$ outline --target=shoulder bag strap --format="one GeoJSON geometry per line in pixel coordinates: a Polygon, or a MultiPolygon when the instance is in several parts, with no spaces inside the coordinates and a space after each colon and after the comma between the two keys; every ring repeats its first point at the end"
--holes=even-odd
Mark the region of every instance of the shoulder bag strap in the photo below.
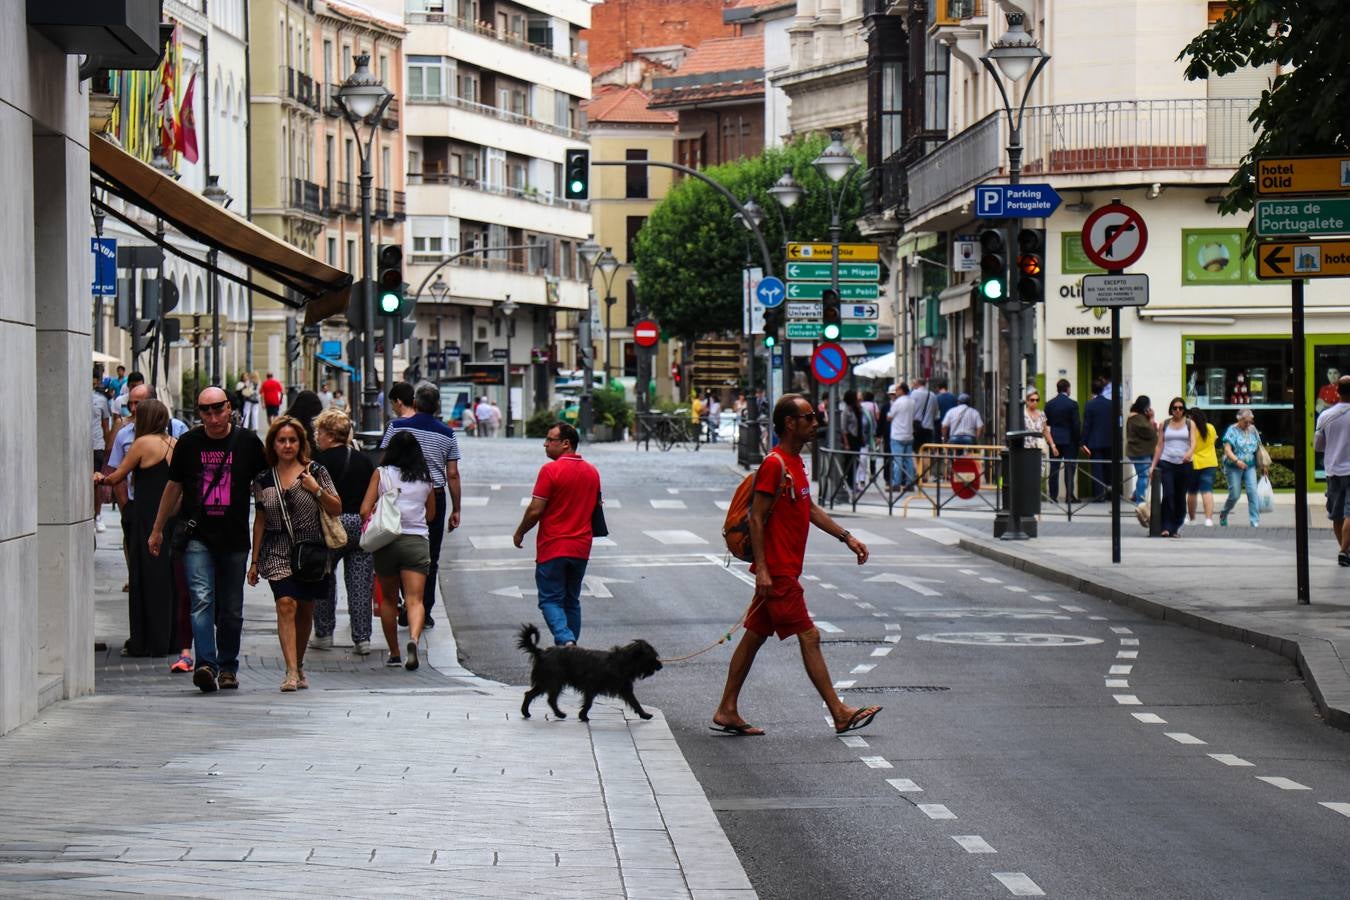
{"type": "Polygon", "coordinates": [[[274,479],[274,486],[277,491],[284,524],[292,545],[296,543],[289,514],[286,499],[286,494],[279,476],[277,470],[273,467],[272,472],[274,479]]]}

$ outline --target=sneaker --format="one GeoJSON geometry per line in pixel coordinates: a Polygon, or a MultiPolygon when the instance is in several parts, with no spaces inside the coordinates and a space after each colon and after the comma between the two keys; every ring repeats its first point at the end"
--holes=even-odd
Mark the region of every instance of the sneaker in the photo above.
{"type": "Polygon", "coordinates": [[[182,654],[170,667],[171,673],[183,673],[192,672],[194,665],[194,661],[188,654],[182,654]]]}
{"type": "Polygon", "coordinates": [[[333,648],[333,639],[332,635],[327,635],[323,636],[315,635],[309,641],[308,645],[309,649],[326,650],[333,648]]]}
{"type": "Polygon", "coordinates": [[[395,655],[390,655],[386,661],[385,666],[389,668],[398,668],[403,666],[403,662],[402,657],[395,655]]]}
{"type": "Polygon", "coordinates": [[[430,614],[427,614],[424,619],[423,630],[432,630],[435,626],[435,621],[430,614]]]}
{"type": "Polygon", "coordinates": [[[222,672],[218,678],[218,684],[221,690],[238,690],[239,684],[236,674],[231,672],[222,672]]]}
{"type": "Polygon", "coordinates": [[[1226,527],[1228,524],[1228,512],[1221,512],[1219,519],[1219,525],[1222,527],[1226,527]]]}
{"type": "Polygon", "coordinates": [[[354,641],[353,653],[359,656],[366,656],[371,653],[369,641],[354,641]]]}
{"type": "Polygon", "coordinates": [[[405,608],[401,605],[398,606],[397,621],[398,626],[403,627],[408,627],[408,622],[405,608]]]}
{"type": "Polygon", "coordinates": [[[209,666],[200,666],[195,668],[193,675],[193,683],[204,693],[216,692],[218,686],[215,673],[209,666]]]}
{"type": "Polygon", "coordinates": [[[1339,566],[1344,567],[1350,567],[1350,552],[1343,551],[1339,553],[1337,558],[1339,566]]]}
{"type": "Polygon", "coordinates": [[[1206,518],[1204,521],[1204,527],[1214,527],[1214,523],[1212,518],[1206,518]]]}
{"type": "Polygon", "coordinates": [[[107,529],[106,530],[106,526],[101,519],[95,519],[95,529],[96,533],[105,533],[107,529]]]}
{"type": "Polygon", "coordinates": [[[409,641],[406,650],[406,656],[405,669],[409,671],[413,671],[419,668],[418,648],[416,642],[409,641]]]}

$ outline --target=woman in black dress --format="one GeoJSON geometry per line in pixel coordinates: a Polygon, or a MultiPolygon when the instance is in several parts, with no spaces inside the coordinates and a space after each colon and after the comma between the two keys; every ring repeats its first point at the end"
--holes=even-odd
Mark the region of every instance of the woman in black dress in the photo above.
{"type": "MultiPolygon", "coordinates": [[[[341,521],[348,536],[347,547],[334,553],[334,574],[339,560],[343,562],[347,602],[354,653],[360,656],[369,655],[372,632],[373,562],[370,554],[360,549],[359,543],[362,527],[360,507],[374,472],[374,466],[363,452],[351,446],[352,422],[345,412],[331,408],[319,414],[314,423],[318,450],[316,461],[329,471],[342,501],[341,521]]],[[[315,602],[315,633],[310,642],[311,649],[331,649],[336,622],[336,578],[333,578],[328,595],[315,602]]]]}

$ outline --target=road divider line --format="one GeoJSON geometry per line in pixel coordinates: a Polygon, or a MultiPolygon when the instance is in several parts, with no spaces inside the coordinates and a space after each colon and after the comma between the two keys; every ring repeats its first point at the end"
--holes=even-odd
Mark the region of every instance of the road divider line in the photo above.
{"type": "Polygon", "coordinates": [[[1125,705],[1141,705],[1141,702],[1136,695],[1128,694],[1117,694],[1112,696],[1118,704],[1125,705]]]}
{"type": "Polygon", "coordinates": [[[1165,732],[1165,736],[1183,745],[1205,745],[1207,742],[1189,733],[1165,732]]]}
{"type": "Polygon", "coordinates": [[[884,657],[889,655],[893,648],[888,646],[886,647],[878,647],[873,649],[871,653],[871,657],[884,657]]]}
{"type": "Polygon", "coordinates": [[[848,600],[855,601],[859,599],[857,595],[849,593],[840,593],[838,596],[842,599],[848,600]]]}
{"type": "Polygon", "coordinates": [[[948,807],[942,804],[917,804],[919,810],[921,811],[931,819],[938,820],[954,820],[958,818],[948,807]]]}
{"type": "Polygon", "coordinates": [[[859,664],[851,670],[850,674],[867,674],[875,668],[875,664],[859,664]]]}
{"type": "Polygon", "coordinates": [[[990,576],[981,576],[980,581],[991,584],[1004,584],[1000,579],[990,576]]]}
{"type": "Polygon", "coordinates": [[[952,839],[956,841],[958,845],[968,853],[975,854],[995,854],[997,851],[984,839],[978,835],[951,835],[952,839]]]}
{"type": "Polygon", "coordinates": [[[1133,666],[1131,665],[1112,665],[1109,669],[1109,674],[1114,675],[1131,675],[1133,666]]]}
{"type": "Polygon", "coordinates": [[[837,689],[844,689],[853,687],[857,682],[854,680],[841,680],[835,682],[833,686],[837,689]]]}
{"type": "Polygon", "coordinates": [[[1083,607],[1075,605],[1060,605],[1061,609],[1067,612],[1086,612],[1083,607]]]}
{"type": "Polygon", "coordinates": [[[1333,802],[1323,801],[1318,804],[1349,818],[1350,816],[1350,803],[1344,802],[1333,802]]]}
{"type": "Polygon", "coordinates": [[[1018,872],[1006,873],[996,872],[992,875],[1007,888],[1013,896],[1044,896],[1044,891],[1030,878],[1026,874],[1018,872]]]}
{"type": "Polygon", "coordinates": [[[1027,589],[1026,588],[1014,585],[1004,585],[1005,590],[1016,593],[1026,593],[1027,589]]]}
{"type": "Polygon", "coordinates": [[[1244,766],[1254,766],[1254,764],[1244,759],[1233,754],[1221,753],[1208,753],[1209,757],[1227,766],[1239,767],[1244,766]]]}
{"type": "Polygon", "coordinates": [[[1138,658],[1138,651],[1129,650],[1131,651],[1119,651],[1115,654],[1117,659],[1122,659],[1133,660],[1138,658]]]}
{"type": "Polygon", "coordinates": [[[893,768],[890,762],[881,756],[865,756],[859,758],[867,767],[875,769],[889,769],[893,768]]]}
{"type": "MultiPolygon", "coordinates": [[[[876,608],[872,603],[863,601],[865,602],[856,602],[854,605],[860,609],[868,610],[872,610],[876,608]]],[[[846,595],[840,594],[840,598],[848,599],[846,595]]]]}
{"type": "Polygon", "coordinates": [[[1049,596],[1044,594],[1036,594],[1038,595],[1033,595],[1035,599],[1041,602],[1050,603],[1054,603],[1056,602],[1055,598],[1049,596]]]}
{"type": "Polygon", "coordinates": [[[1145,724],[1167,724],[1166,720],[1154,713],[1140,712],[1130,714],[1138,721],[1145,724]]]}
{"type": "Polygon", "coordinates": [[[818,630],[828,633],[836,634],[843,633],[844,629],[838,627],[827,621],[821,620],[815,620],[815,624],[818,630]]]}
{"type": "Polygon", "coordinates": [[[885,629],[889,631],[898,631],[902,629],[899,623],[886,623],[884,626],[885,629]]]}
{"type": "Polygon", "coordinates": [[[1104,685],[1107,688],[1128,688],[1129,686],[1128,680],[1124,679],[1118,679],[1106,678],[1104,685]]]}
{"type": "Polygon", "coordinates": [[[901,635],[897,634],[892,635],[888,635],[884,638],[885,642],[893,644],[898,643],[901,639],[901,635]]]}
{"type": "Polygon", "coordinates": [[[1119,642],[1121,646],[1139,646],[1139,640],[1136,638],[1120,638],[1119,642]]]}
{"type": "Polygon", "coordinates": [[[1116,634],[1121,635],[1125,635],[1132,634],[1131,629],[1123,626],[1112,626],[1111,631],[1116,634]]]}
{"type": "Polygon", "coordinates": [[[1309,787],[1285,777],[1279,776],[1256,776],[1257,780],[1260,780],[1283,790],[1310,790],[1309,787]]]}
{"type": "Polygon", "coordinates": [[[847,747],[856,749],[859,748],[864,748],[869,746],[866,740],[860,736],[852,735],[840,735],[839,740],[847,747]]]}
{"type": "Polygon", "coordinates": [[[837,586],[829,583],[821,582],[820,585],[821,588],[827,590],[836,590],[837,586]]]}
{"type": "Polygon", "coordinates": [[[923,790],[917,783],[910,779],[904,778],[891,778],[886,781],[896,790],[903,793],[916,792],[923,792],[923,790]]]}

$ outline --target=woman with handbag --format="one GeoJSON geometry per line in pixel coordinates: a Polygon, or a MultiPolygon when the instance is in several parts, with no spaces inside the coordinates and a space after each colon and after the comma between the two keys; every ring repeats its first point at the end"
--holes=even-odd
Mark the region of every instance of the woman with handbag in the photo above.
{"type": "Polygon", "coordinates": [[[1186,416],[1186,402],[1180,397],[1173,397],[1169,404],[1169,418],[1164,420],[1154,452],[1150,476],[1156,474],[1161,478],[1162,492],[1160,537],[1178,537],[1186,516],[1186,489],[1197,445],[1197,432],[1194,422],[1186,416]]]}
{"type": "Polygon", "coordinates": [[[399,431],[393,435],[384,452],[383,463],[371,478],[360,511],[362,519],[368,523],[360,545],[372,552],[375,572],[381,590],[380,619],[389,652],[386,666],[404,665],[410,671],[419,667],[418,644],[425,620],[423,596],[431,561],[428,521],[435,514],[435,501],[430,472],[421,448],[411,431],[399,431]],[[410,636],[405,659],[399,655],[397,628],[397,600],[401,587],[410,636]]]}
{"type": "MultiPolygon", "coordinates": [[[[334,549],[333,564],[334,574],[339,560],[343,565],[353,652],[359,656],[369,655],[372,631],[373,563],[371,555],[360,548],[361,524],[360,507],[375,469],[366,455],[351,446],[352,422],[345,413],[336,409],[329,409],[320,414],[314,422],[318,454],[316,459],[332,476],[343,505],[339,521],[345,532],[346,544],[334,549]]],[[[336,625],[336,580],[334,576],[326,596],[315,602],[315,635],[309,644],[312,649],[326,649],[332,646],[332,638],[336,625]]]]}
{"type": "Polygon", "coordinates": [[[260,576],[267,579],[276,603],[278,636],[287,670],[280,689],[286,693],[309,687],[302,668],[313,619],[315,601],[327,595],[331,578],[331,562],[321,519],[321,511],[337,517],[341,512],[341,500],[326,469],[311,462],[309,444],[303,425],[294,418],[281,415],[271,422],[263,447],[269,467],[253,481],[256,511],[254,520],[253,557],[247,576],[249,585],[256,585],[260,576]]]}
{"type": "Polygon", "coordinates": [[[1222,439],[1223,465],[1229,493],[1219,517],[1219,525],[1227,527],[1229,514],[1235,508],[1244,488],[1247,495],[1250,526],[1254,528],[1260,525],[1260,503],[1258,497],[1258,472],[1261,462],[1258,458],[1261,447],[1260,435],[1254,425],[1254,415],[1250,408],[1242,407],[1237,412],[1236,422],[1227,428],[1222,439]]]}

